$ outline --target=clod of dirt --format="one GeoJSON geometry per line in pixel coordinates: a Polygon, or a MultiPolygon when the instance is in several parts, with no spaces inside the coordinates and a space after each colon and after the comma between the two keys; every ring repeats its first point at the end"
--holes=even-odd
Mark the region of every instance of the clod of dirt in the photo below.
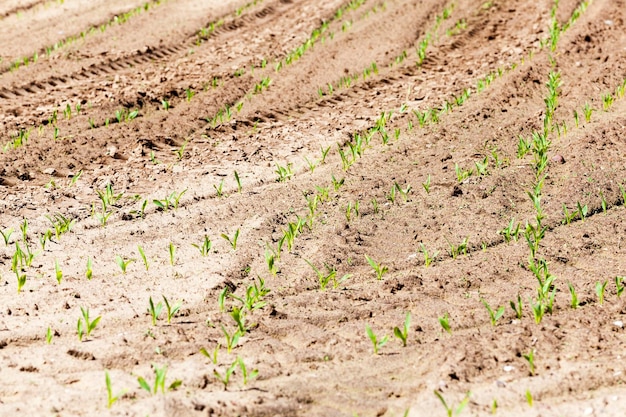
{"type": "Polygon", "coordinates": [[[452,196],[454,197],[461,196],[463,193],[462,189],[457,185],[455,185],[452,192],[452,196]]]}
{"type": "Polygon", "coordinates": [[[561,155],[557,154],[552,157],[552,162],[559,164],[564,164],[565,162],[565,158],[561,155]]]}
{"type": "Polygon", "coordinates": [[[67,353],[71,356],[75,357],[79,359],[88,360],[96,360],[95,356],[92,354],[88,352],[81,352],[73,349],[69,349],[67,353]]]}

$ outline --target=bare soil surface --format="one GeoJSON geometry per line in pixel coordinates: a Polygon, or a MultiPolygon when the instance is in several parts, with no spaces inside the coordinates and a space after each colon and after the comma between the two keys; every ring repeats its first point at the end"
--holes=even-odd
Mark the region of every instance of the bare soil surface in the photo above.
{"type": "Polygon", "coordinates": [[[618,0],[504,1],[371,0],[141,1],[5,1],[0,7],[0,306],[0,415],[263,416],[420,416],[454,415],[557,416],[622,416],[626,413],[625,338],[626,305],[621,278],[626,275],[626,99],[626,1],[618,0]],[[550,111],[550,78],[557,98],[550,111]],[[534,137],[545,136],[543,152],[534,137]]]}

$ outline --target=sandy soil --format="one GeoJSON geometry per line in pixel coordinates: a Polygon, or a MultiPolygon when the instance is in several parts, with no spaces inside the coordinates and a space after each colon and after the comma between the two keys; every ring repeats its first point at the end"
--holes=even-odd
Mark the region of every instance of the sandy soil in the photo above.
{"type": "Polygon", "coordinates": [[[0,226],[0,402],[0,415],[257,416],[445,416],[449,405],[452,415],[555,416],[623,416],[626,411],[624,328],[626,304],[620,277],[626,276],[626,165],[626,1],[544,1],[328,0],[222,1],[172,0],[144,1],[6,1],[0,8],[0,226]],[[547,135],[542,168],[540,144],[532,136],[547,135]],[[550,108],[548,83],[552,76],[556,103],[550,108]],[[520,224],[518,236],[508,238],[503,229],[520,224]],[[95,324],[88,335],[83,310],[95,324]],[[520,152],[520,138],[528,143],[528,153],[520,152]],[[175,310],[168,320],[165,298],[175,310]],[[401,338],[407,313],[406,347],[401,338]],[[544,233],[534,241],[533,226],[544,233]]]}

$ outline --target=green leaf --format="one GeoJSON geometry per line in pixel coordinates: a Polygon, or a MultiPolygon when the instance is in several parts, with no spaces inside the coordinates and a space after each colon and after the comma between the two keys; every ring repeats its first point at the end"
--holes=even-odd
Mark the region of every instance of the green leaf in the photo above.
{"type": "Polygon", "coordinates": [[[149,385],[143,377],[138,377],[138,379],[137,379],[140,386],[142,388],[147,391],[147,392],[152,393],[152,391],[149,385]]]}

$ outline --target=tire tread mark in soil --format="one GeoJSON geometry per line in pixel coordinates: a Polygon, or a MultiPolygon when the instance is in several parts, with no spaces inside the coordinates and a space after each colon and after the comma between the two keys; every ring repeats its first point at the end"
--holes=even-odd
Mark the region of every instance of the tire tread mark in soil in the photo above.
{"type": "Polygon", "coordinates": [[[37,7],[42,4],[46,3],[49,0],[40,0],[38,1],[33,3],[29,5],[23,6],[18,6],[8,10],[2,13],[0,13],[0,20],[1,20],[10,16],[14,14],[23,13],[31,10],[37,7]]]}
{"type": "MultiPolygon", "coordinates": [[[[126,14],[134,11],[138,7],[134,7],[130,9],[123,12],[113,14],[109,17],[99,22],[98,24],[90,25],[90,27],[81,32],[85,33],[91,29],[98,28],[102,26],[109,26],[114,20],[117,16],[126,14]]],[[[43,47],[33,53],[24,57],[17,57],[16,59],[18,62],[25,58],[29,58],[36,53],[40,56],[46,56],[46,47],[43,47]]],[[[58,41],[57,43],[66,44],[68,40],[73,39],[77,39],[81,38],[80,33],[72,35],[58,41]]],[[[12,71],[12,65],[10,64],[0,70],[0,76],[8,72],[12,71]]],[[[160,3],[161,0],[152,0],[150,4],[153,6],[160,3]]],[[[20,65],[18,69],[24,67],[20,65]]]]}
{"type": "MultiPolygon", "coordinates": [[[[142,65],[150,63],[157,59],[162,60],[170,57],[175,54],[186,52],[192,41],[195,42],[195,31],[193,35],[189,35],[178,45],[170,45],[157,48],[148,47],[145,51],[136,51],[128,55],[103,62],[90,65],[90,66],[72,74],[66,76],[73,81],[80,81],[94,77],[101,76],[107,76],[117,71],[121,71],[133,66],[142,65]]],[[[51,76],[49,79],[40,81],[40,91],[30,89],[31,83],[8,89],[6,88],[0,89],[0,98],[7,99],[18,97],[22,97],[26,94],[34,94],[51,88],[55,88],[62,84],[68,80],[57,76],[51,76]],[[61,83],[56,82],[61,79],[61,83]]],[[[254,14],[255,18],[247,14],[243,16],[241,20],[235,20],[231,22],[234,26],[221,31],[219,29],[214,32],[217,34],[231,32],[245,27],[258,19],[262,19],[277,12],[273,6],[268,6],[254,14]]]]}

